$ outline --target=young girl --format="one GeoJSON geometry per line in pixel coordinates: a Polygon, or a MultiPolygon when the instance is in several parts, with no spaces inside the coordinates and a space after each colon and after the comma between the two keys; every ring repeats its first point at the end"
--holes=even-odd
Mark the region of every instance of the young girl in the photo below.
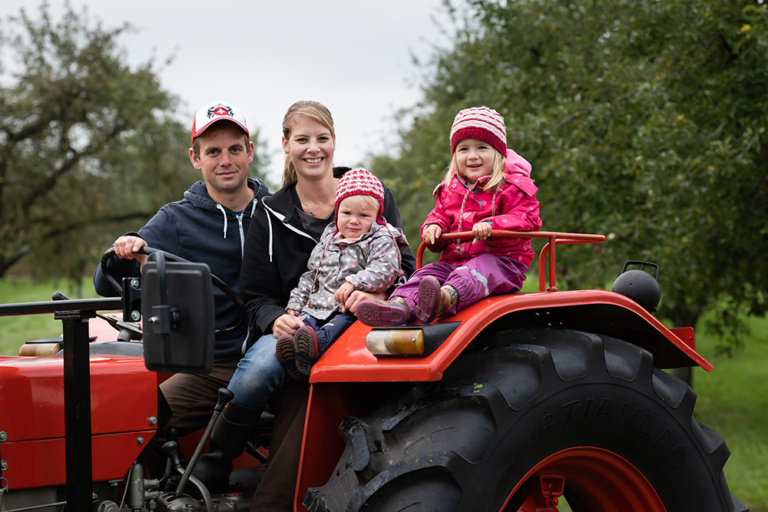
{"type": "Polygon", "coordinates": [[[388,301],[364,301],[357,306],[357,317],[368,326],[391,326],[405,323],[415,316],[425,324],[443,316],[451,315],[489,295],[515,292],[521,288],[534,254],[529,240],[513,238],[489,238],[492,229],[535,231],[540,229],[539,205],[535,195],[537,190],[530,176],[531,166],[527,161],[506,147],[506,130],[503,118],[495,110],[485,107],[464,109],[456,115],[450,134],[452,161],[444,179],[435,190],[436,204],[422,225],[421,238],[432,252],[443,252],[438,263],[426,265],[415,273],[407,283],[395,289],[388,301]],[[471,231],[475,239],[451,242],[440,240],[442,233],[471,231]]]}
{"type": "Polygon", "coordinates": [[[289,376],[295,380],[306,380],[314,363],[357,318],[343,307],[354,290],[375,293],[385,293],[401,275],[399,244],[407,247],[407,241],[401,230],[387,223],[383,216],[384,189],[379,179],[365,169],[353,169],[344,174],[337,185],[335,204],[335,221],[327,226],[309,258],[308,269],[301,277],[298,284],[291,292],[286,311],[302,320],[305,325],[298,328],[293,335],[285,334],[277,339],[276,356],[289,376]]]}

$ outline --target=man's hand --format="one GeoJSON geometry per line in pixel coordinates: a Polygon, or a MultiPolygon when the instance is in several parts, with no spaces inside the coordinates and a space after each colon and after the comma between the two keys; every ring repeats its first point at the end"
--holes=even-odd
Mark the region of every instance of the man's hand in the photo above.
{"type": "Polygon", "coordinates": [[[115,250],[115,254],[121,258],[130,260],[134,259],[139,261],[142,267],[146,261],[147,255],[137,253],[142,248],[148,245],[146,241],[138,236],[121,236],[114,242],[113,246],[115,250]]]}
{"type": "Polygon", "coordinates": [[[478,223],[474,225],[472,230],[475,237],[475,239],[481,240],[485,240],[490,236],[492,229],[492,225],[488,222],[483,222],[478,223]]]}
{"type": "Polygon", "coordinates": [[[437,240],[442,235],[442,229],[439,225],[435,224],[431,224],[424,228],[422,235],[422,239],[426,244],[430,245],[434,245],[437,240]]]}

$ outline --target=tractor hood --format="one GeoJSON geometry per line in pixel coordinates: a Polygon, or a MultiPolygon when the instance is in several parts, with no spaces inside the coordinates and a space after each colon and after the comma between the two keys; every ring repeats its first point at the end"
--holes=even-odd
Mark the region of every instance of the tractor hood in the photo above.
{"type": "MultiPolygon", "coordinates": [[[[6,463],[2,474],[15,489],[65,483],[65,432],[63,356],[42,357],[0,357],[0,457],[6,463]]],[[[143,357],[105,355],[93,355],[90,359],[91,421],[94,480],[105,480],[123,477],[126,469],[138,455],[143,447],[154,435],[157,421],[157,375],[145,368],[143,357]]]]}

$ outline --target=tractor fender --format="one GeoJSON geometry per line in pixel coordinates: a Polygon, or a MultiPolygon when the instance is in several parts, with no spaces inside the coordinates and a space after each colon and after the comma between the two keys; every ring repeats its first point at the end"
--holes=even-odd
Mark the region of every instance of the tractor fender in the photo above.
{"type": "MultiPolygon", "coordinates": [[[[500,330],[512,327],[546,327],[579,330],[618,338],[646,349],[654,356],[654,365],[658,368],[672,368],[698,365],[707,371],[712,371],[712,364],[696,352],[692,328],[669,329],[637,303],[621,294],[602,290],[581,290],[529,293],[489,297],[474,304],[445,319],[445,323],[455,323],[455,329],[438,347],[425,357],[378,358],[366,349],[365,338],[372,329],[359,322],[354,324],[339,338],[313,367],[309,383],[439,381],[449,366],[481,332],[495,329],[500,330]]],[[[417,323],[412,326],[418,329],[422,325],[417,323]]]]}

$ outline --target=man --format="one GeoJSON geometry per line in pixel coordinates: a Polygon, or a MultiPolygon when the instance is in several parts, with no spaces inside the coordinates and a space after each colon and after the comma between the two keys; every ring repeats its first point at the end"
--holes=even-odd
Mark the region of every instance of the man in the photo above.
{"type": "MultiPolygon", "coordinates": [[[[206,263],[211,271],[239,293],[240,271],[245,234],[259,198],[269,194],[267,187],[260,179],[248,177],[248,168],[254,157],[254,145],[250,140],[245,118],[240,109],[228,102],[216,102],[200,108],[194,119],[191,133],[192,147],[188,150],[192,166],[201,173],[203,181],[195,182],[184,195],[184,199],[163,206],[149,222],[136,233],[128,233],[114,242],[115,255],[107,263],[107,272],[117,279],[138,275],[147,257],[136,252],[146,246],[169,252],[190,261],[206,263]]],[[[227,386],[244,351],[262,333],[252,333],[244,326],[240,331],[217,335],[215,342],[214,365],[210,373],[203,375],[175,374],[160,385],[162,395],[170,408],[171,418],[160,418],[162,427],[175,428],[180,435],[185,435],[205,426],[211,416],[219,388],[227,386]]],[[[235,304],[214,286],[217,331],[238,324],[239,313],[235,304]]],[[[95,290],[101,295],[114,296],[115,292],[97,267],[94,277],[95,290]]]]}

